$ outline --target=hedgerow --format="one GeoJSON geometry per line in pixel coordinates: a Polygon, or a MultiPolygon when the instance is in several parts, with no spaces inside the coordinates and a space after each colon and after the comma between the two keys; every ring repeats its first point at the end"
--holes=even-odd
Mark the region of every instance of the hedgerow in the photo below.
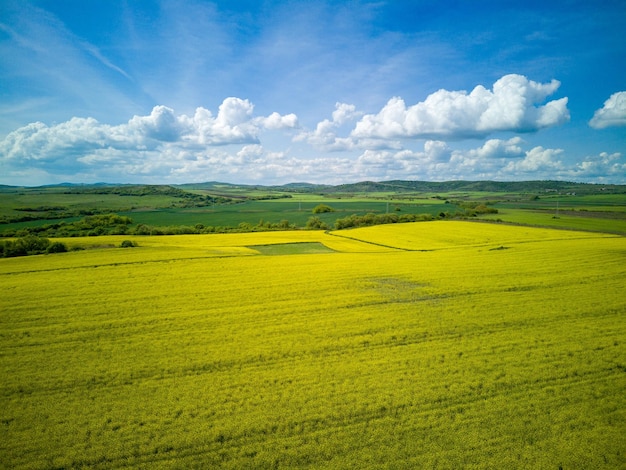
{"type": "Polygon", "coordinates": [[[0,256],[5,258],[31,255],[47,253],[59,253],[67,251],[67,246],[60,242],[53,242],[51,243],[49,239],[32,235],[28,235],[14,240],[0,241],[0,256]]]}

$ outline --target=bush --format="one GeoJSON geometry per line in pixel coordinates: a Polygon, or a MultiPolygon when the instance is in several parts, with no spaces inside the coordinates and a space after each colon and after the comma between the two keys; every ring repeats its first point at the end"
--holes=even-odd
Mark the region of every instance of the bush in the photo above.
{"type": "Polygon", "coordinates": [[[310,217],[306,223],[306,224],[305,228],[311,230],[328,230],[328,225],[322,221],[319,217],[310,217]]]}
{"type": "Polygon", "coordinates": [[[320,204],[313,208],[312,212],[315,214],[333,212],[336,210],[329,206],[324,204],[320,204]]]}
{"type": "Polygon", "coordinates": [[[136,235],[150,235],[150,228],[148,225],[142,224],[138,224],[132,232],[136,235]]]}
{"type": "Polygon", "coordinates": [[[46,251],[46,253],[63,253],[68,251],[66,245],[60,242],[52,242],[48,247],[46,251]]]}
{"type": "Polygon", "coordinates": [[[120,245],[121,248],[129,248],[136,247],[137,245],[134,241],[128,240],[123,240],[120,245]]]}

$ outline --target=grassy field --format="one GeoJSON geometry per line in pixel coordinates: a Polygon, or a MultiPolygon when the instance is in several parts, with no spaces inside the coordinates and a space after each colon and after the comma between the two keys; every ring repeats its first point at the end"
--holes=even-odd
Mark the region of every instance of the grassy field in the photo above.
{"type": "Polygon", "coordinates": [[[328,233],[313,231],[146,237],[132,237],[138,248],[109,248],[130,237],[95,237],[63,240],[92,248],[83,251],[0,260],[0,372],[0,467],[13,469],[96,468],[496,468],[613,469],[626,467],[626,296],[626,238],[612,235],[474,223],[442,221],[382,226],[328,233]]]}
{"type": "Polygon", "coordinates": [[[273,223],[278,223],[283,219],[302,228],[312,215],[312,209],[321,203],[329,204],[335,211],[316,215],[325,222],[332,226],[337,218],[345,217],[353,214],[362,215],[369,213],[380,213],[393,212],[399,215],[406,213],[429,214],[436,215],[443,211],[455,210],[456,206],[439,202],[419,203],[388,203],[383,201],[369,200],[343,201],[339,200],[331,201],[318,199],[310,201],[293,201],[289,200],[275,201],[249,201],[239,204],[218,206],[207,208],[181,209],[167,209],[155,211],[136,211],[119,213],[131,217],[134,223],[141,223],[149,225],[162,225],[166,221],[168,225],[194,225],[199,222],[207,226],[236,226],[241,223],[257,224],[260,220],[273,223]]]}
{"type": "MultiPolygon", "coordinates": [[[[132,218],[132,222],[127,228],[130,233],[139,226],[170,228],[164,233],[186,233],[171,231],[176,227],[205,227],[223,231],[228,228],[242,230],[256,226],[304,227],[313,215],[313,208],[320,204],[330,205],[334,211],[316,214],[320,222],[332,228],[337,220],[354,215],[363,216],[369,213],[380,215],[390,213],[399,217],[426,214],[435,218],[443,214],[454,217],[475,216],[471,213],[476,204],[487,204],[486,209],[497,209],[498,213],[481,217],[514,223],[626,234],[626,194],[621,187],[604,188],[598,185],[570,185],[551,190],[545,189],[556,182],[517,184],[494,184],[501,190],[444,190],[455,183],[441,184],[441,192],[434,192],[432,185],[415,184],[411,190],[392,184],[363,183],[346,187],[261,187],[214,184],[186,185],[182,187],[138,185],[113,186],[109,185],[67,186],[32,188],[0,187],[0,237],[22,236],[25,231],[61,223],[70,224],[88,215],[114,213],[132,218]]],[[[46,236],[69,236],[69,233],[53,233],[46,236]]],[[[147,230],[155,234],[160,230],[147,230]]]]}
{"type": "MultiPolygon", "coordinates": [[[[96,209],[101,213],[104,207],[109,212],[131,217],[134,226],[141,224],[153,226],[194,226],[198,224],[215,227],[236,227],[242,223],[255,225],[262,221],[277,224],[286,219],[293,226],[304,227],[311,216],[313,208],[322,203],[330,205],[335,211],[316,215],[331,227],[336,219],[354,214],[381,213],[391,212],[399,215],[406,214],[430,214],[435,216],[441,212],[450,211],[454,212],[457,208],[454,204],[444,204],[441,200],[420,198],[409,201],[384,200],[382,195],[376,198],[366,198],[358,197],[346,199],[328,198],[317,195],[297,194],[290,198],[271,200],[248,200],[236,203],[218,204],[211,204],[201,207],[179,207],[181,200],[173,197],[152,195],[142,196],[122,196],[115,194],[92,194],[80,195],[52,192],[48,198],[45,191],[31,191],[24,194],[14,193],[0,193],[0,215],[8,218],[29,215],[41,215],[51,212],[45,208],[57,208],[56,213],[67,211],[84,211],[96,209]],[[31,210],[43,208],[39,211],[31,210]]],[[[52,217],[47,215],[45,219],[31,220],[0,224],[0,232],[61,222],[73,222],[81,218],[77,216],[52,217]]]]}
{"type": "Polygon", "coordinates": [[[589,211],[567,212],[561,210],[560,212],[514,209],[499,209],[498,214],[480,217],[481,219],[488,220],[498,220],[512,223],[562,229],[570,229],[611,233],[626,234],[626,213],[618,212],[590,213],[589,211]]]}
{"type": "Polygon", "coordinates": [[[66,193],[61,190],[43,189],[39,190],[33,189],[20,191],[16,190],[9,192],[0,192],[0,216],[17,214],[15,209],[49,207],[62,208],[66,210],[90,210],[94,208],[106,208],[112,212],[129,210],[133,208],[156,208],[169,207],[173,201],[172,197],[161,195],[130,196],[114,194],[85,194],[66,193]]]}

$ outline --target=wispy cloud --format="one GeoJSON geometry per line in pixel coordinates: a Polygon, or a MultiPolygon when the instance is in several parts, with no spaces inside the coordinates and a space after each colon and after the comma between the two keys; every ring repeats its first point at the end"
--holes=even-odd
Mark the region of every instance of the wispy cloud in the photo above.
{"type": "Polygon", "coordinates": [[[128,73],[118,66],[114,64],[106,57],[102,53],[97,47],[93,45],[83,41],[79,41],[79,43],[84,49],[101,63],[112,70],[120,74],[131,81],[132,79],[128,73]]]}
{"type": "MultiPolygon", "coordinates": [[[[0,71],[4,76],[4,84],[9,89],[16,88],[29,96],[29,101],[37,100],[46,101],[50,104],[35,110],[26,109],[21,113],[37,114],[39,119],[54,120],[80,114],[88,109],[90,114],[113,117],[130,112],[145,96],[141,95],[128,72],[100,48],[69,30],[61,20],[51,13],[26,2],[9,2],[11,7],[4,11],[5,16],[0,21],[0,28],[5,35],[0,45],[0,71]]],[[[17,97],[9,95],[5,101],[11,102],[17,97]]]]}

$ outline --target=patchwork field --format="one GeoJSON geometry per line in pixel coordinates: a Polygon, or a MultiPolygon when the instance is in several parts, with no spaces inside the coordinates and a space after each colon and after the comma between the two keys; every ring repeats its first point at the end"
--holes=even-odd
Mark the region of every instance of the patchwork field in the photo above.
{"type": "Polygon", "coordinates": [[[150,237],[109,236],[62,240],[93,249],[58,254],[0,259],[0,467],[16,469],[91,468],[581,468],[623,468],[626,464],[626,238],[614,235],[451,221],[388,225],[335,232],[305,231],[150,237]],[[137,242],[137,248],[112,248],[126,238],[137,242]]]}

